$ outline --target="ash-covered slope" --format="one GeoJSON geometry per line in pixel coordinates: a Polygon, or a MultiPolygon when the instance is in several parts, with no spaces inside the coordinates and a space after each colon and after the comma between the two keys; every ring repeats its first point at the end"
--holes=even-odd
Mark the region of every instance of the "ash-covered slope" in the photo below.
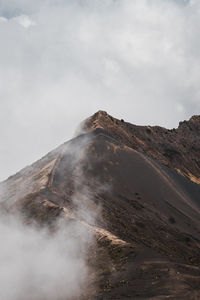
{"type": "Polygon", "coordinates": [[[184,121],[179,123],[179,127],[171,130],[157,126],[137,126],[114,118],[103,111],[99,111],[86,121],[84,125],[84,130],[93,130],[97,128],[103,128],[111,136],[125,145],[149,156],[185,176],[196,183],[200,183],[200,117],[199,115],[191,117],[189,121],[184,121]]]}
{"type": "Polygon", "coordinates": [[[177,130],[169,131],[163,128],[155,127],[139,127],[113,118],[101,111],[85,121],[82,134],[61,146],[31,166],[26,168],[1,184],[2,196],[2,209],[11,210],[20,209],[26,221],[35,219],[41,224],[51,223],[59,216],[69,221],[76,220],[95,234],[96,244],[92,244],[88,257],[88,263],[92,270],[89,278],[90,286],[84,299],[200,299],[200,217],[200,186],[192,181],[198,182],[200,175],[198,164],[199,156],[197,149],[199,145],[199,117],[193,117],[188,121],[179,126],[177,130]],[[194,150],[187,155],[182,149],[188,149],[193,146],[194,150]]]}

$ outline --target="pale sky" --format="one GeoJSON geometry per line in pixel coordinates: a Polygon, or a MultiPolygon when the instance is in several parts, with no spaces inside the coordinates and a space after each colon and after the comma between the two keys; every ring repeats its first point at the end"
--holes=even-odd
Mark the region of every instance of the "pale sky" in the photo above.
{"type": "Polygon", "coordinates": [[[0,129],[0,181],[38,159],[57,146],[72,137],[75,130],[80,122],[100,109],[105,110],[113,116],[135,124],[146,125],[158,125],[171,128],[177,126],[179,121],[190,118],[194,114],[200,114],[200,0],[186,1],[180,0],[98,0],[0,0],[0,7],[0,129]]]}

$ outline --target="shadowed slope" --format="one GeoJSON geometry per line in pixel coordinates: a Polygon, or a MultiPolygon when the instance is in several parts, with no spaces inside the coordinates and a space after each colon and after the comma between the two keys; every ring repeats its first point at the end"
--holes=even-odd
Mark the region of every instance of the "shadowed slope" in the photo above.
{"type": "Polygon", "coordinates": [[[200,116],[192,116],[189,121],[180,122],[178,128],[169,130],[158,126],[137,126],[112,117],[103,111],[99,111],[91,117],[86,120],[83,127],[83,131],[89,131],[98,128],[104,129],[108,134],[125,145],[145,154],[163,164],[180,173],[196,183],[200,183],[200,155],[199,157],[200,149],[200,116]]]}
{"type": "Polygon", "coordinates": [[[200,297],[200,274],[199,270],[200,258],[200,223],[199,219],[200,205],[200,186],[170,169],[146,155],[140,143],[136,146],[142,151],[135,151],[132,144],[128,146],[125,124],[117,130],[118,126],[113,129],[105,128],[105,123],[100,127],[101,117],[112,118],[106,114],[101,112],[99,122],[89,119],[85,125],[90,128],[90,132],[77,137],[53,151],[39,161],[10,178],[1,185],[8,188],[8,192],[4,194],[3,207],[14,210],[16,207],[22,211],[27,222],[33,218],[42,223],[50,223],[59,216],[71,222],[76,221],[93,232],[96,238],[96,246],[91,245],[91,252],[88,257],[88,262],[92,269],[90,280],[89,295],[82,299],[194,299],[200,297]],[[80,205],[85,213],[79,213],[80,205]],[[98,128],[92,128],[95,121],[98,128]],[[125,125],[125,132],[121,133],[125,125]]]}

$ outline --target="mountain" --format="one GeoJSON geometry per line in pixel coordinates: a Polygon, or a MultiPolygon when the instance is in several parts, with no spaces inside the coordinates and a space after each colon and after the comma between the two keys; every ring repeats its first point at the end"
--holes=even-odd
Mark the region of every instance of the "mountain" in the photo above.
{"type": "Polygon", "coordinates": [[[100,111],[87,120],[85,124],[85,129],[89,131],[98,128],[102,128],[112,137],[123,144],[133,149],[146,155],[176,171],[196,183],[200,183],[200,158],[199,154],[200,150],[200,116],[192,116],[189,121],[180,122],[178,128],[169,130],[158,126],[137,126],[123,121],[125,120],[118,120],[108,115],[106,112],[100,111]]]}
{"type": "Polygon", "coordinates": [[[34,219],[40,226],[53,226],[55,220],[62,218],[69,222],[77,222],[93,234],[94,239],[86,253],[87,261],[90,271],[87,290],[83,292],[79,299],[200,299],[200,184],[200,116],[194,116],[188,121],[180,122],[178,128],[169,130],[158,126],[137,126],[112,117],[103,111],[99,111],[91,117],[84,121],[78,135],[71,140],[65,143],[32,165],[27,167],[0,184],[1,200],[1,211],[10,212],[20,211],[26,224],[31,224],[34,219]]]}

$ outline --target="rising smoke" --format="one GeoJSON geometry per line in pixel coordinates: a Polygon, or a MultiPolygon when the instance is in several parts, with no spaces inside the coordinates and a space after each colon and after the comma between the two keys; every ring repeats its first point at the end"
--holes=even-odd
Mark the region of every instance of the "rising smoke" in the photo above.
{"type": "Polygon", "coordinates": [[[1,269],[0,272],[0,282],[1,286],[0,293],[0,299],[5,300],[23,300],[27,299],[34,300],[46,299],[50,300],[61,299],[68,299],[74,296],[79,296],[82,291],[86,283],[87,273],[87,267],[85,262],[84,251],[86,249],[88,238],[86,231],[80,230],[80,227],[76,224],[69,226],[60,226],[56,233],[52,234],[46,229],[37,229],[32,226],[25,226],[19,218],[6,216],[6,218],[1,217],[0,224],[1,241],[0,258],[1,269]]]}
{"type": "MultiPolygon", "coordinates": [[[[70,162],[72,172],[70,175],[73,179],[74,192],[71,197],[74,207],[73,211],[64,206],[62,216],[56,222],[51,229],[45,226],[40,227],[32,221],[30,225],[25,225],[22,216],[18,211],[10,213],[1,213],[0,220],[1,248],[0,246],[0,299],[3,300],[62,300],[77,298],[86,292],[88,280],[87,252],[93,241],[93,233],[84,224],[89,223],[94,225],[96,216],[93,210],[92,202],[93,192],[91,188],[86,186],[86,179],[84,175],[83,166],[89,165],[89,159],[87,155],[87,151],[88,143],[91,143],[91,138],[77,138],[78,142],[66,144],[53,151],[54,155],[63,157],[58,176],[62,181],[66,176],[67,171],[66,166],[70,162]]],[[[7,187],[14,182],[15,176],[7,183],[7,187]]],[[[12,204],[13,206],[18,202],[19,198],[16,197],[12,204]]],[[[35,164],[36,170],[42,162],[41,161],[35,164]]],[[[4,191],[4,205],[6,196],[4,191]]],[[[96,189],[98,184],[95,179],[96,189]]],[[[22,184],[19,189],[23,190],[22,184]]],[[[16,177],[20,177],[20,172],[16,177]]]]}

